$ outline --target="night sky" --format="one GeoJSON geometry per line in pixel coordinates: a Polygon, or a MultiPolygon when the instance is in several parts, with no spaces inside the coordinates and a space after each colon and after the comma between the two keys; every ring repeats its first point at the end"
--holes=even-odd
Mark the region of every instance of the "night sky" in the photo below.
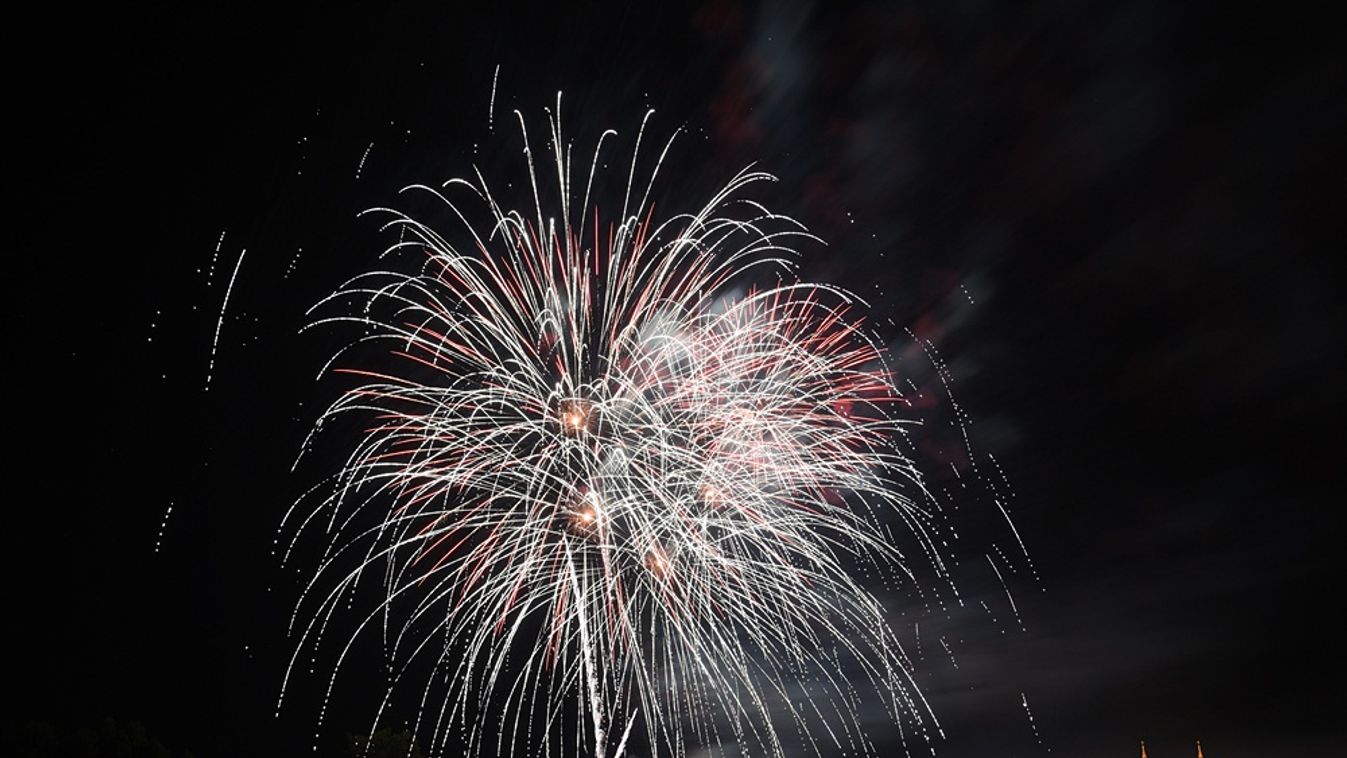
{"type": "MultiPolygon", "coordinates": [[[[283,509],[322,475],[324,460],[290,471],[309,424],[345,385],[316,377],[339,337],[299,333],[307,307],[374,262],[387,240],[359,210],[398,202],[397,189],[497,167],[519,151],[515,107],[540,131],[560,89],[565,131],[587,146],[607,127],[631,134],[649,107],[656,137],[685,129],[658,191],[699,200],[749,162],[781,179],[755,197],[803,222],[827,243],[803,248],[802,275],[856,290],[915,382],[933,394],[919,446],[936,488],[952,486],[946,473],[996,465],[1033,566],[1008,579],[1023,626],[1012,620],[1000,585],[970,571],[967,608],[937,615],[896,604],[892,622],[918,661],[918,676],[946,730],[939,757],[1132,756],[1144,738],[1153,758],[1190,755],[1196,738],[1210,758],[1343,755],[1342,632],[1344,301],[1334,269],[1344,238],[1344,59],[1338,27],[1281,3],[1193,7],[1167,2],[756,3],[715,0],[687,5],[631,3],[602,13],[512,4],[380,9],[317,2],[282,11],[200,1],[132,11],[57,9],[9,29],[9,193],[8,402],[7,700],[1,737],[9,754],[78,741],[81,729],[141,730],[178,756],[310,755],[320,690],[304,686],[273,716],[297,585],[270,552],[283,509]],[[209,380],[212,340],[229,276],[245,248],[209,380]],[[912,343],[928,339],[949,371],[948,387],[912,343]],[[933,638],[956,640],[957,671],[933,638]],[[965,414],[973,461],[951,420],[965,414]]],[[[347,676],[318,741],[321,755],[341,755],[344,733],[367,730],[382,673],[347,676]]],[[[1012,546],[986,493],[956,497],[968,537],[1012,546]]]]}

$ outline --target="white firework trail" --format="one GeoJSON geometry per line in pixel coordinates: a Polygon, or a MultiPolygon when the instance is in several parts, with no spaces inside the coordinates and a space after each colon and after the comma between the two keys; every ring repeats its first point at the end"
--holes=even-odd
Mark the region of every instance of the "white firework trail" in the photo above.
{"type": "Polygon", "coordinates": [[[1021,631],[1027,631],[1019,612],[1013,596],[1001,572],[994,559],[989,555],[985,555],[986,558],[1002,587],[1017,622],[1020,627],[1021,631]]]}
{"type": "Polygon", "coordinates": [[[172,512],[174,503],[170,502],[167,507],[160,524],[158,532],[156,536],[154,547],[154,552],[159,553],[161,549],[163,538],[168,525],[168,522],[172,512]]]}
{"type": "Polygon", "coordinates": [[[1044,747],[1048,753],[1051,753],[1051,748],[1045,745],[1036,722],[1030,709],[1026,694],[1021,691],[1022,704],[1035,739],[1039,745],[1044,747]]]}
{"type": "Polygon", "coordinates": [[[533,204],[517,209],[504,204],[482,176],[414,187],[455,221],[452,235],[393,209],[374,209],[398,235],[385,256],[416,255],[420,265],[364,273],[315,306],[311,326],[350,323],[360,334],[329,363],[355,384],[319,418],[304,450],[311,450],[320,430],[347,428],[345,465],[286,512],[284,562],[307,533],[326,546],[291,619],[297,646],[280,695],[319,652],[332,621],[370,583],[380,595],[334,648],[327,698],[358,638],[380,636],[391,674],[374,726],[393,708],[394,694],[411,690],[413,736],[437,753],[480,755],[684,755],[702,749],[783,757],[794,743],[813,754],[877,754],[859,712],[881,710],[905,746],[929,744],[940,732],[880,602],[853,574],[913,577],[888,534],[892,523],[903,524],[927,561],[940,562],[935,520],[911,459],[898,446],[901,399],[880,347],[854,313],[863,303],[845,290],[793,280],[794,242],[813,238],[800,224],[741,196],[748,187],[774,178],[749,166],[695,210],[657,219],[650,193],[673,139],[666,143],[643,187],[635,180],[648,113],[636,138],[619,217],[606,222],[591,195],[608,130],[599,139],[588,165],[576,166],[559,127],[559,96],[541,166],[518,111],[533,204]]]}
{"type": "Polygon", "coordinates": [[[956,670],[959,668],[957,661],[946,639],[942,635],[939,640],[947,655],[953,668],[956,670]]]}
{"type": "Polygon", "coordinates": [[[213,375],[219,341],[230,297],[246,251],[244,248],[240,253],[225,292],[213,337],[204,390],[209,391],[213,375]]]}
{"type": "Polygon", "coordinates": [[[367,159],[374,146],[375,142],[370,142],[363,153],[357,167],[354,178],[359,179],[367,159]]]}
{"type": "Polygon", "coordinates": [[[227,230],[222,230],[221,234],[214,249],[208,270],[206,281],[208,287],[211,284],[213,279],[216,265],[227,230]]]}
{"type": "Polygon", "coordinates": [[[303,252],[303,248],[299,246],[290,260],[284,273],[282,278],[288,280],[294,272],[303,252]]]}
{"type": "Polygon", "coordinates": [[[497,83],[500,71],[500,64],[497,64],[494,69],[488,108],[488,131],[494,131],[494,107],[497,89],[497,83]]]}

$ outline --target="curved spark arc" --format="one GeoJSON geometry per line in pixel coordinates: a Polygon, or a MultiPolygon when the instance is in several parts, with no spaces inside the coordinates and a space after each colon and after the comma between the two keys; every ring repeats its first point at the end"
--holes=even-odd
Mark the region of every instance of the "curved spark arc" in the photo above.
{"type": "Polygon", "coordinates": [[[701,744],[785,756],[787,722],[811,751],[875,752],[863,733],[854,679],[864,680],[902,734],[927,739],[938,724],[911,678],[911,666],[888,625],[882,603],[850,573],[855,567],[913,577],[882,527],[896,514],[943,576],[928,516],[911,493],[924,494],[913,463],[895,444],[900,398],[879,348],[853,313],[860,299],[840,288],[789,281],[797,240],[817,240],[798,223],[739,196],[748,186],[774,178],[749,166],[698,209],[657,220],[650,192],[676,134],[666,142],[637,201],[632,194],[648,112],[637,135],[619,221],[605,227],[590,200],[606,132],[599,137],[578,208],[571,205],[572,148],[561,138],[559,97],[548,135],[560,215],[547,216],[524,117],[518,115],[534,208],[527,214],[498,202],[482,175],[407,190],[428,195],[460,224],[456,243],[422,221],[389,208],[375,209],[400,236],[384,256],[418,251],[426,258],[414,274],[390,268],[358,276],[312,308],[312,326],[347,323],[367,330],[328,363],[357,382],[320,417],[304,449],[331,420],[350,416],[366,423],[339,472],[292,506],[281,527],[293,532],[285,560],[303,533],[321,531],[327,546],[291,617],[298,643],[280,697],[304,653],[316,653],[331,622],[369,574],[380,576],[383,597],[342,643],[326,689],[329,698],[348,652],[367,629],[379,628],[392,673],[375,724],[416,661],[429,661],[414,728],[442,751],[456,733],[474,754],[584,750],[620,756],[638,719],[651,754],[681,755],[701,744]],[[357,355],[370,345],[384,345],[386,357],[363,369],[357,355]],[[762,270],[776,282],[730,294],[762,270]],[[458,191],[483,208],[490,222],[478,225],[458,191]]]}

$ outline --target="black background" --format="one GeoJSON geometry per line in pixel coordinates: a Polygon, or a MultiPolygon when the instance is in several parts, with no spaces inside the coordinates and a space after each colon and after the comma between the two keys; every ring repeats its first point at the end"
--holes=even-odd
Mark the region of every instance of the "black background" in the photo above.
{"type": "MultiPolygon", "coordinates": [[[[381,239],[354,215],[414,181],[438,182],[518,151],[511,109],[522,109],[537,130],[560,89],[566,131],[588,146],[604,127],[630,133],[650,106],[657,137],[684,126],[684,153],[664,169],[663,192],[703,194],[750,161],[781,178],[762,199],[804,222],[829,244],[805,251],[804,275],[862,292],[896,344],[911,330],[940,347],[976,449],[995,456],[1015,487],[1015,515],[1039,578],[1016,580],[1025,630],[966,633],[958,677],[933,674],[928,693],[948,732],[939,756],[1127,756],[1146,738],[1154,758],[1187,754],[1198,737],[1210,758],[1339,754],[1343,747],[1340,632],[1343,309],[1335,263],[1342,247],[1343,65],[1334,25],[1280,3],[1192,7],[1171,3],[711,3],[630,5],[598,11],[522,5],[364,8],[319,2],[284,10],[202,2],[128,11],[59,9],[10,25],[9,251],[9,563],[6,733],[24,740],[41,721],[60,737],[105,716],[137,723],[171,749],[207,756],[309,753],[316,693],[273,718],[294,584],[269,553],[279,515],[310,479],[288,471],[308,423],[337,387],[312,381],[332,343],[296,334],[308,305],[372,263],[381,239]],[[203,389],[225,282],[244,248],[208,391],[203,389]],[[499,64],[499,89],[488,129],[491,80],[499,64]],[[1033,735],[1021,699],[1028,697],[1042,742],[1033,735]],[[161,550],[155,538],[172,503],[161,550]]],[[[361,732],[370,713],[339,699],[319,745],[331,751],[343,731],[361,732]]],[[[958,443],[932,432],[931,456],[956,455],[958,443]]]]}

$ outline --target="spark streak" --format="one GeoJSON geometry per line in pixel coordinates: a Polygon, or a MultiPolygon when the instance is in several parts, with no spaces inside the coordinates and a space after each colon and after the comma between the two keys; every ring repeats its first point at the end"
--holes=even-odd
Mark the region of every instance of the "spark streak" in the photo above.
{"type": "Polygon", "coordinates": [[[496,97],[498,76],[500,72],[500,64],[497,64],[494,70],[492,80],[491,90],[488,109],[488,131],[494,131],[494,106],[496,97]]]}
{"type": "Polygon", "coordinates": [[[209,391],[213,373],[221,330],[234,284],[240,269],[246,250],[245,248],[240,254],[226,289],[213,338],[205,385],[205,391],[209,391]]]}

